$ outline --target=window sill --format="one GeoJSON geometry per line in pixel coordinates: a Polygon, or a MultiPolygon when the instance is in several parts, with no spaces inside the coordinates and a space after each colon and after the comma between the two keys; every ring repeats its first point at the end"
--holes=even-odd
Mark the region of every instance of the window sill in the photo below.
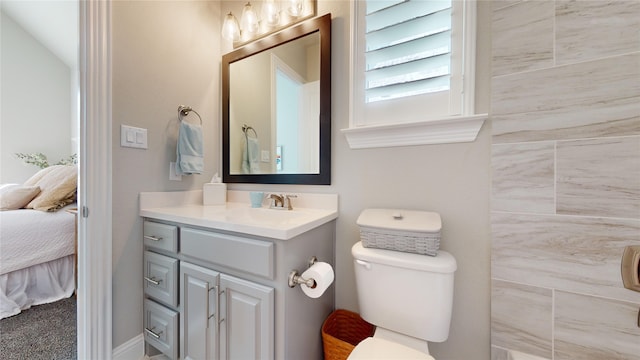
{"type": "Polygon", "coordinates": [[[488,114],[480,114],[477,115],[449,117],[410,123],[375,125],[342,129],[343,133],[348,141],[350,148],[355,149],[389,147],[467,142],[474,142],[488,114]]]}

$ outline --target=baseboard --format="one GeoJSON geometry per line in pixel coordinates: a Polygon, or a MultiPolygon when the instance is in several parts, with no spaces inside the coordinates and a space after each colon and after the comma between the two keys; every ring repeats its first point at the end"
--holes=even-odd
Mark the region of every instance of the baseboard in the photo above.
{"type": "Polygon", "coordinates": [[[140,360],[145,358],[144,353],[144,338],[143,334],[139,334],[139,335],[131,339],[113,350],[112,355],[112,360],[140,360]]]}

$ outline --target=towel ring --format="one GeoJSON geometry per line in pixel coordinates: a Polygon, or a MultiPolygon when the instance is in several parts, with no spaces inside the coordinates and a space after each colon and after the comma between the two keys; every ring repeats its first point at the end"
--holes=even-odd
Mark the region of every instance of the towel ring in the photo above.
{"type": "Polygon", "coordinates": [[[244,132],[245,136],[248,136],[248,131],[253,131],[254,137],[257,138],[258,138],[258,136],[256,130],[250,126],[249,126],[245,124],[242,127],[242,131],[244,132]]]}
{"type": "Polygon", "coordinates": [[[202,119],[198,112],[192,109],[191,107],[183,105],[179,105],[178,110],[178,117],[179,121],[182,121],[182,117],[186,117],[189,113],[190,112],[194,112],[198,117],[200,121],[201,126],[202,124],[202,119]]]}

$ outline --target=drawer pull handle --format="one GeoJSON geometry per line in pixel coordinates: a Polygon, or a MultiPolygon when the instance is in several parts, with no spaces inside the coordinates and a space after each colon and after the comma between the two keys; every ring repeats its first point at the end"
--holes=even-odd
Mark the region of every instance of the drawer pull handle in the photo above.
{"type": "Polygon", "coordinates": [[[152,284],[157,286],[158,285],[159,285],[162,280],[163,279],[157,280],[153,279],[155,278],[150,278],[145,276],[144,278],[147,282],[152,283],[152,284]]]}
{"type": "Polygon", "coordinates": [[[160,241],[164,239],[162,237],[158,237],[150,235],[144,235],[144,238],[149,240],[156,241],[160,241]]]}
{"type": "Polygon", "coordinates": [[[154,332],[155,327],[154,327],[151,329],[149,329],[145,327],[145,332],[147,333],[156,339],[160,339],[160,334],[161,336],[162,332],[161,330],[159,333],[154,332]]]}

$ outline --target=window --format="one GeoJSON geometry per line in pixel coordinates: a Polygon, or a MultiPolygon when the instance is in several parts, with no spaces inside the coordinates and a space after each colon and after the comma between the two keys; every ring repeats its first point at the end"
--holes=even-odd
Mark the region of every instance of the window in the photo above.
{"type": "Polygon", "coordinates": [[[351,100],[352,110],[350,128],[342,130],[352,148],[381,147],[451,142],[473,141],[487,115],[474,116],[473,101],[474,95],[475,31],[475,2],[471,0],[359,0],[352,2],[352,52],[351,100]]]}

